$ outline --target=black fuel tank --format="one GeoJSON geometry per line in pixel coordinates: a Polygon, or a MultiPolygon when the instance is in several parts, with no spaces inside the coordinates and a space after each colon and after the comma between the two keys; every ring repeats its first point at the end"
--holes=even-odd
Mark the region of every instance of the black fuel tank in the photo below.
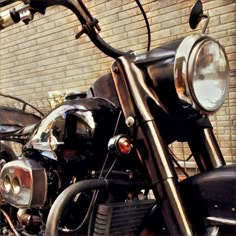
{"type": "Polygon", "coordinates": [[[67,101],[55,109],[44,118],[34,132],[28,143],[26,144],[24,149],[26,152],[30,149],[38,152],[45,157],[56,160],[63,159],[69,161],[71,160],[80,162],[85,160],[89,161],[94,158],[96,164],[96,159],[100,157],[103,159],[103,157],[107,151],[107,145],[109,140],[113,133],[117,116],[117,112],[113,104],[104,99],[98,98],[82,98],[67,101]]]}

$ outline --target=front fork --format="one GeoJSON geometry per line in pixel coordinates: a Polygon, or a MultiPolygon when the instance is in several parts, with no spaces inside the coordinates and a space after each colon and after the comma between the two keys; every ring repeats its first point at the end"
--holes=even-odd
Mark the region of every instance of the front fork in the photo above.
{"type": "Polygon", "coordinates": [[[147,97],[150,97],[153,101],[157,101],[153,94],[147,86],[145,82],[145,76],[141,70],[132,62],[132,55],[131,58],[120,57],[112,66],[112,70],[113,78],[117,93],[126,121],[127,126],[131,129],[135,126],[137,115],[140,119],[142,124],[140,128],[138,128],[137,138],[142,144],[137,146],[141,147],[139,150],[141,159],[144,163],[151,180],[154,194],[161,208],[162,213],[169,231],[170,235],[175,235],[188,236],[193,235],[191,224],[186,214],[182,200],[177,187],[177,178],[173,164],[169,157],[168,150],[160,135],[159,131],[147,104],[147,97]]]}
{"type": "Polygon", "coordinates": [[[222,154],[217,141],[213,132],[213,130],[209,121],[208,118],[205,118],[207,125],[198,124],[198,125],[194,133],[191,137],[188,142],[190,148],[192,152],[200,172],[208,171],[213,169],[216,168],[226,165],[225,161],[222,154]]]}
{"type": "MultiPolygon", "coordinates": [[[[145,138],[149,143],[152,148],[150,151],[155,153],[155,157],[150,160],[146,159],[145,163],[153,182],[154,193],[156,198],[160,200],[162,203],[161,207],[164,218],[171,235],[193,235],[192,228],[185,211],[181,196],[178,191],[176,173],[173,165],[171,161],[165,145],[162,141],[162,139],[157,129],[154,121],[150,121],[145,123],[144,132],[141,131],[139,136],[145,138]],[[156,177],[154,173],[158,174],[156,177]],[[157,169],[153,169],[156,167],[157,165],[157,169]],[[158,173],[155,171],[158,170],[158,173]]],[[[197,163],[198,167],[201,172],[209,171],[215,168],[221,167],[226,164],[214,134],[212,127],[197,127],[196,131],[189,143],[190,148],[197,163]]]]}
{"type": "MultiPolygon", "coordinates": [[[[168,229],[171,236],[172,235],[193,235],[192,228],[191,224],[188,218],[180,195],[177,186],[177,178],[172,161],[171,161],[166,147],[161,138],[154,121],[150,121],[146,123],[144,128],[145,132],[144,137],[150,145],[147,146],[152,147],[147,151],[151,154],[145,156],[144,161],[153,185],[153,191],[157,201],[161,203],[160,207],[168,229]]],[[[141,137],[142,135],[142,130],[138,136],[141,137]]]]}
{"type": "MultiPolygon", "coordinates": [[[[186,213],[182,199],[178,190],[178,181],[173,163],[170,158],[168,149],[161,136],[147,103],[147,98],[155,102],[161,107],[157,99],[145,82],[145,74],[133,63],[132,56],[128,58],[121,57],[112,64],[112,74],[117,93],[125,118],[127,126],[131,129],[135,126],[137,115],[141,121],[137,134],[137,139],[144,143],[139,150],[141,161],[144,163],[151,180],[154,194],[161,208],[162,213],[169,231],[170,235],[176,235],[187,236],[194,235],[191,223],[186,213]]],[[[197,129],[199,134],[189,141],[189,145],[192,151],[201,171],[204,171],[225,165],[225,163],[211,128],[207,128],[197,129]]]]}

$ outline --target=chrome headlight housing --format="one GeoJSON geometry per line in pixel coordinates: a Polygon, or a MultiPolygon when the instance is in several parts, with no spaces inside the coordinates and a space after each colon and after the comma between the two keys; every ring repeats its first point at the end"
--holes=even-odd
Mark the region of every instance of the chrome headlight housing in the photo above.
{"type": "Polygon", "coordinates": [[[6,163],[3,167],[0,174],[0,192],[5,201],[14,206],[18,208],[22,208],[41,207],[45,204],[47,195],[47,178],[46,171],[40,164],[33,160],[27,159],[20,159],[22,160],[17,160],[6,163]]]}
{"type": "Polygon", "coordinates": [[[222,105],[228,92],[229,86],[229,64],[223,47],[215,40],[207,36],[196,35],[187,37],[182,41],[176,53],[174,69],[174,79],[177,92],[180,98],[192,104],[196,109],[201,111],[204,114],[211,114],[218,110],[222,105]]]}

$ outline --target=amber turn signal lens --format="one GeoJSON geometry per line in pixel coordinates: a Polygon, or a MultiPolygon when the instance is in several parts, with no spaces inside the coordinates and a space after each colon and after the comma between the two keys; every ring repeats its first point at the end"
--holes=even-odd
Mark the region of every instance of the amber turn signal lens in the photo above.
{"type": "Polygon", "coordinates": [[[117,147],[120,153],[123,154],[129,154],[132,148],[132,146],[131,141],[127,138],[125,137],[123,137],[119,139],[117,145],[117,147]]]}

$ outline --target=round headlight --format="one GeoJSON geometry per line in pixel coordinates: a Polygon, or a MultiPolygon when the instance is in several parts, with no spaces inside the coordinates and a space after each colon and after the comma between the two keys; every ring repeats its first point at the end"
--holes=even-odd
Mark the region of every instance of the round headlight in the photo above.
{"type": "Polygon", "coordinates": [[[229,65],[224,51],[222,46],[217,42],[209,39],[205,39],[195,46],[192,51],[189,58],[188,65],[188,83],[189,91],[193,99],[195,104],[198,108],[204,112],[209,113],[214,112],[220,108],[223,103],[228,92],[229,86],[229,65]]]}
{"type": "Polygon", "coordinates": [[[177,93],[180,99],[192,104],[194,108],[195,108],[204,114],[210,114],[216,111],[220,108],[224,101],[229,89],[229,64],[223,47],[215,40],[205,35],[192,35],[183,39],[176,52],[174,67],[174,80],[177,93]]]}

